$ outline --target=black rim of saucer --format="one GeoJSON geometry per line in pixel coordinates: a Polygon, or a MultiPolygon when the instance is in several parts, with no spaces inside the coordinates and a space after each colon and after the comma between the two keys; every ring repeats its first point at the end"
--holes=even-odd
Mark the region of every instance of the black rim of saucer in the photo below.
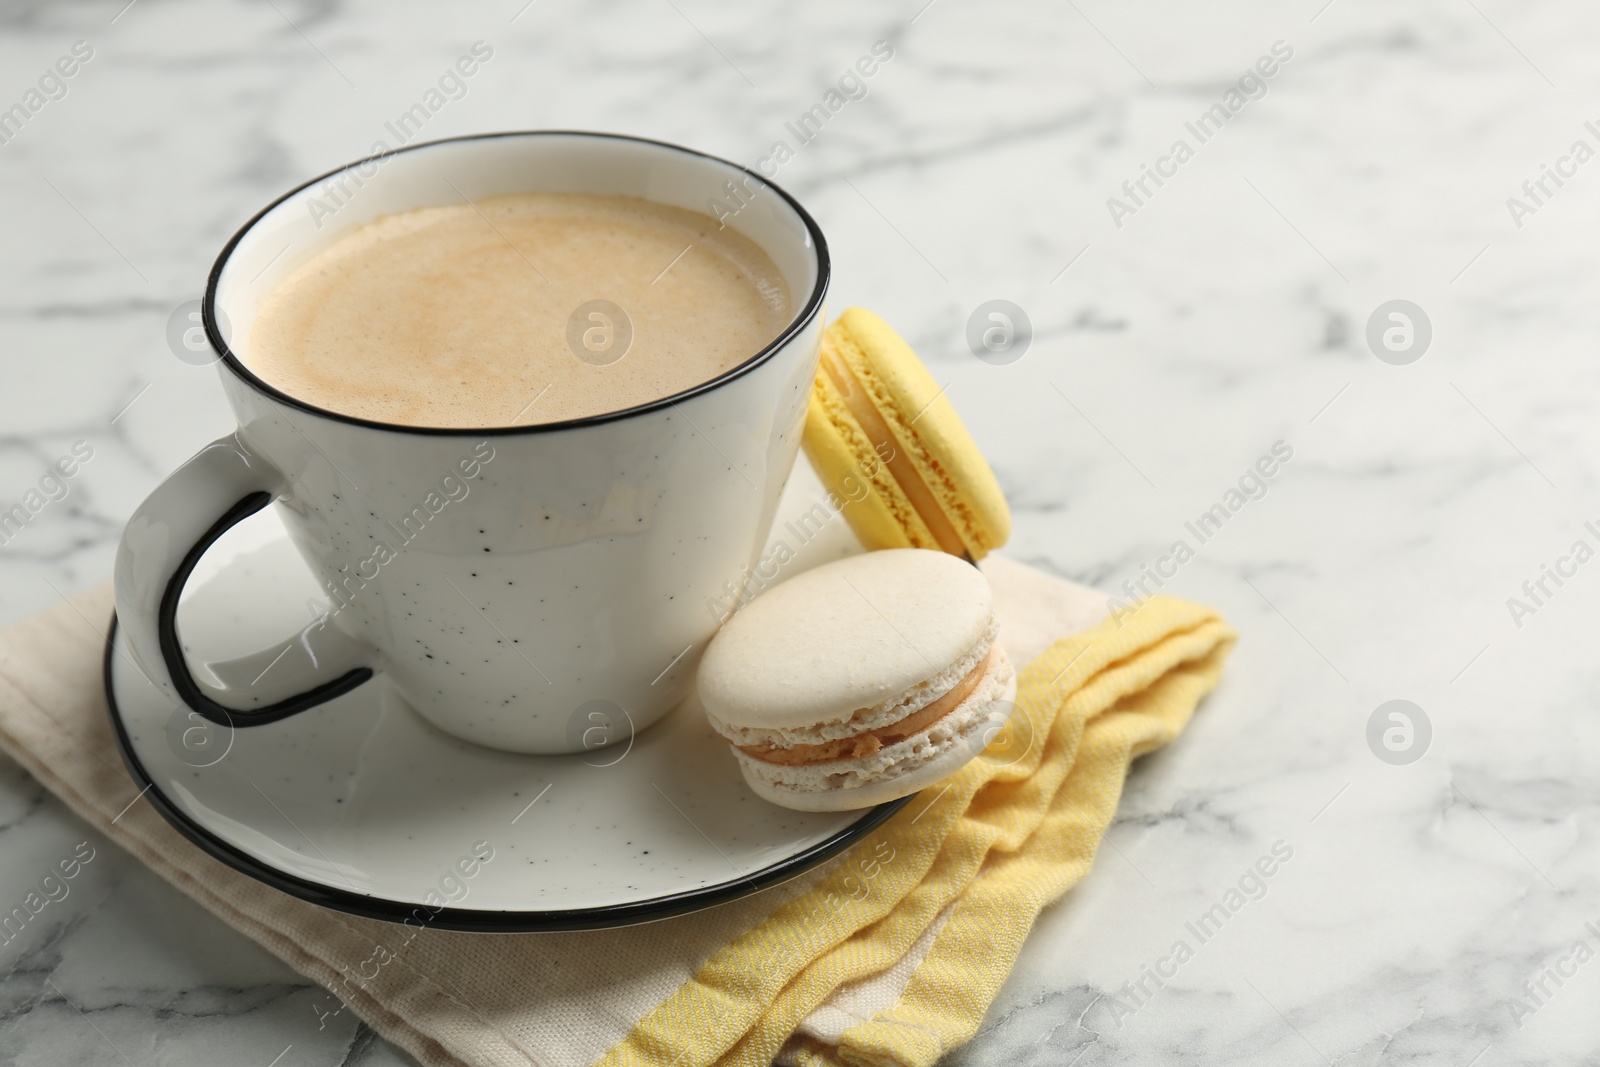
{"type": "Polygon", "coordinates": [[[221,839],[177,806],[163,792],[135,754],[116,696],[114,673],[118,624],[113,612],[102,665],[103,685],[118,750],[141,794],[170,825],[202,851],[231,868],[288,895],[331,910],[394,923],[452,931],[494,933],[579,931],[623,927],[695,912],[770,888],[806,872],[865,837],[906,805],[917,793],[867,809],[859,820],[820,843],[750,874],[713,885],[638,901],[587,908],[546,911],[494,911],[445,907],[435,911],[426,904],[401,902],[339,889],[289,874],[221,839]]]}

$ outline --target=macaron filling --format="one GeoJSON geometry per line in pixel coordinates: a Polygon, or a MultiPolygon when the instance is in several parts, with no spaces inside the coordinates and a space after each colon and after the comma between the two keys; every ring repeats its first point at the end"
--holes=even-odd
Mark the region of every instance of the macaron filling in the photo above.
{"type": "Polygon", "coordinates": [[[763,762],[786,766],[806,766],[873,755],[885,747],[924,731],[955,710],[971,696],[994,663],[997,650],[992,646],[982,660],[950,689],[931,702],[910,712],[901,719],[882,727],[859,734],[817,743],[803,743],[785,747],[768,744],[736,746],[741,752],[763,762]]]}
{"type": "Polygon", "coordinates": [[[955,556],[970,557],[964,542],[896,438],[869,395],[846,361],[825,345],[820,360],[821,367],[838,392],[846,408],[859,425],[899,486],[942,550],[955,556]]]}

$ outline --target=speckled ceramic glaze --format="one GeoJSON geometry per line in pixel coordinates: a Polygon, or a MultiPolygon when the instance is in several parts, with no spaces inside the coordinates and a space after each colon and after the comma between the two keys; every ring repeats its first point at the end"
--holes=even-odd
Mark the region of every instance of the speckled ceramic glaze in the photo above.
{"type": "MultiPolygon", "coordinates": [[[[268,729],[233,730],[210,723],[142,678],[127,656],[132,646],[123,627],[107,657],[108,691],[123,752],[151,802],[184,833],[219,859],[294,895],[334,908],[417,925],[471,930],[576,929],[645,921],[742,896],[794,876],[848,846],[899,806],[836,814],[800,813],[773,806],[752,794],[692,698],[657,727],[585,755],[531,756],[496,751],[447,736],[413,713],[382,678],[268,729]]],[[[290,626],[316,587],[274,517],[267,513],[227,538],[196,573],[180,610],[187,654],[196,665],[237,656],[290,626]]]]}
{"type": "Polygon", "coordinates": [[[380,672],[433,724],[454,736],[517,753],[558,753],[593,749],[618,737],[595,716],[641,730],[673,708],[690,686],[699,652],[719,622],[709,604],[755,563],[794,458],[818,345],[828,273],[827,249],[813,221],[784,193],[719,160],[653,142],[590,134],[538,133],[480,137],[421,145],[313,182],[272,205],[234,238],[217,263],[206,298],[206,323],[240,430],[208,446],[153,493],[129,521],[117,558],[117,607],[129,653],[156,685],[214,721],[234,727],[273,721],[335,698],[380,672]],[[683,394],[614,415],[542,426],[479,430],[419,430],[368,422],[319,410],[277,392],[251,374],[247,339],[260,300],[289,271],[344,230],[397,210],[528,190],[627,194],[701,210],[712,197],[726,198],[729,181],[746,190],[748,204],[728,221],[764,248],[783,272],[799,311],[775,342],[729,373],[683,394]],[[276,501],[290,535],[321,587],[302,603],[295,636],[203,670],[192,669],[180,652],[174,612],[186,573],[215,535],[268,501],[276,501]],[[348,190],[337,212],[322,211],[332,186],[348,190]]]}

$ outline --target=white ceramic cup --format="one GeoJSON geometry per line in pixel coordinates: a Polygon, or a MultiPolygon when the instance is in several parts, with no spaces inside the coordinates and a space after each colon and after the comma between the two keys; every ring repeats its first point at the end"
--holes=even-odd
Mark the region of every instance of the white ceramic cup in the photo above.
{"type": "Polygon", "coordinates": [[[205,447],[142,502],[124,530],[115,569],[117,618],[137,662],[151,681],[206,718],[233,727],[270,723],[323,703],[382,673],[417,711],[447,733],[494,748],[530,753],[574,752],[623,738],[659,719],[683,697],[718,619],[713,605],[756,562],[796,455],[820,339],[830,259],[818,225],[790,196],[742,167],[680,147],[614,135],[543,131],[479,136],[420,144],[340,169],[292,191],[249,222],[225,247],[211,273],[202,315],[239,429],[205,447]],[[714,380],[628,410],[559,423],[466,430],[414,428],[346,416],[285,394],[252,374],[248,340],[261,300],[295,267],[349,229],[396,211],[531,190],[629,195],[704,212],[721,203],[725,221],[766,250],[786,279],[798,311],[774,342],[714,380]],[[184,582],[206,548],[231,526],[272,502],[326,595],[304,631],[256,654],[222,663],[190,664],[182,649],[177,609],[184,582]]]}

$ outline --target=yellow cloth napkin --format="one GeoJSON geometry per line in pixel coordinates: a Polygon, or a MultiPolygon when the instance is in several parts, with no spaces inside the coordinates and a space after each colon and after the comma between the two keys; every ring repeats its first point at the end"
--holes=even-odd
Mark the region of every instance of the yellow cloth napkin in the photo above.
{"type": "Polygon", "coordinates": [[[993,556],[983,566],[995,588],[1002,640],[1022,669],[1014,725],[979,759],[938,789],[927,791],[854,848],[787,885],[692,915],[622,930],[560,934],[482,935],[409,929],[327,911],[272,890],[212,860],[173,831],[138,794],[115,752],[98,669],[111,600],[105,585],[0,634],[0,745],[91,824],[216,914],[328,989],[327,1012],[352,1010],[427,1065],[582,1067],[591,1064],[929,1064],[973,1035],[1040,911],[1084,875],[1114,812],[1130,760],[1175,738],[1219,675],[1235,634],[1206,608],[1162,597],[1106,619],[1104,596],[993,556]],[[380,950],[393,957],[368,981],[361,964],[380,950]]]}

